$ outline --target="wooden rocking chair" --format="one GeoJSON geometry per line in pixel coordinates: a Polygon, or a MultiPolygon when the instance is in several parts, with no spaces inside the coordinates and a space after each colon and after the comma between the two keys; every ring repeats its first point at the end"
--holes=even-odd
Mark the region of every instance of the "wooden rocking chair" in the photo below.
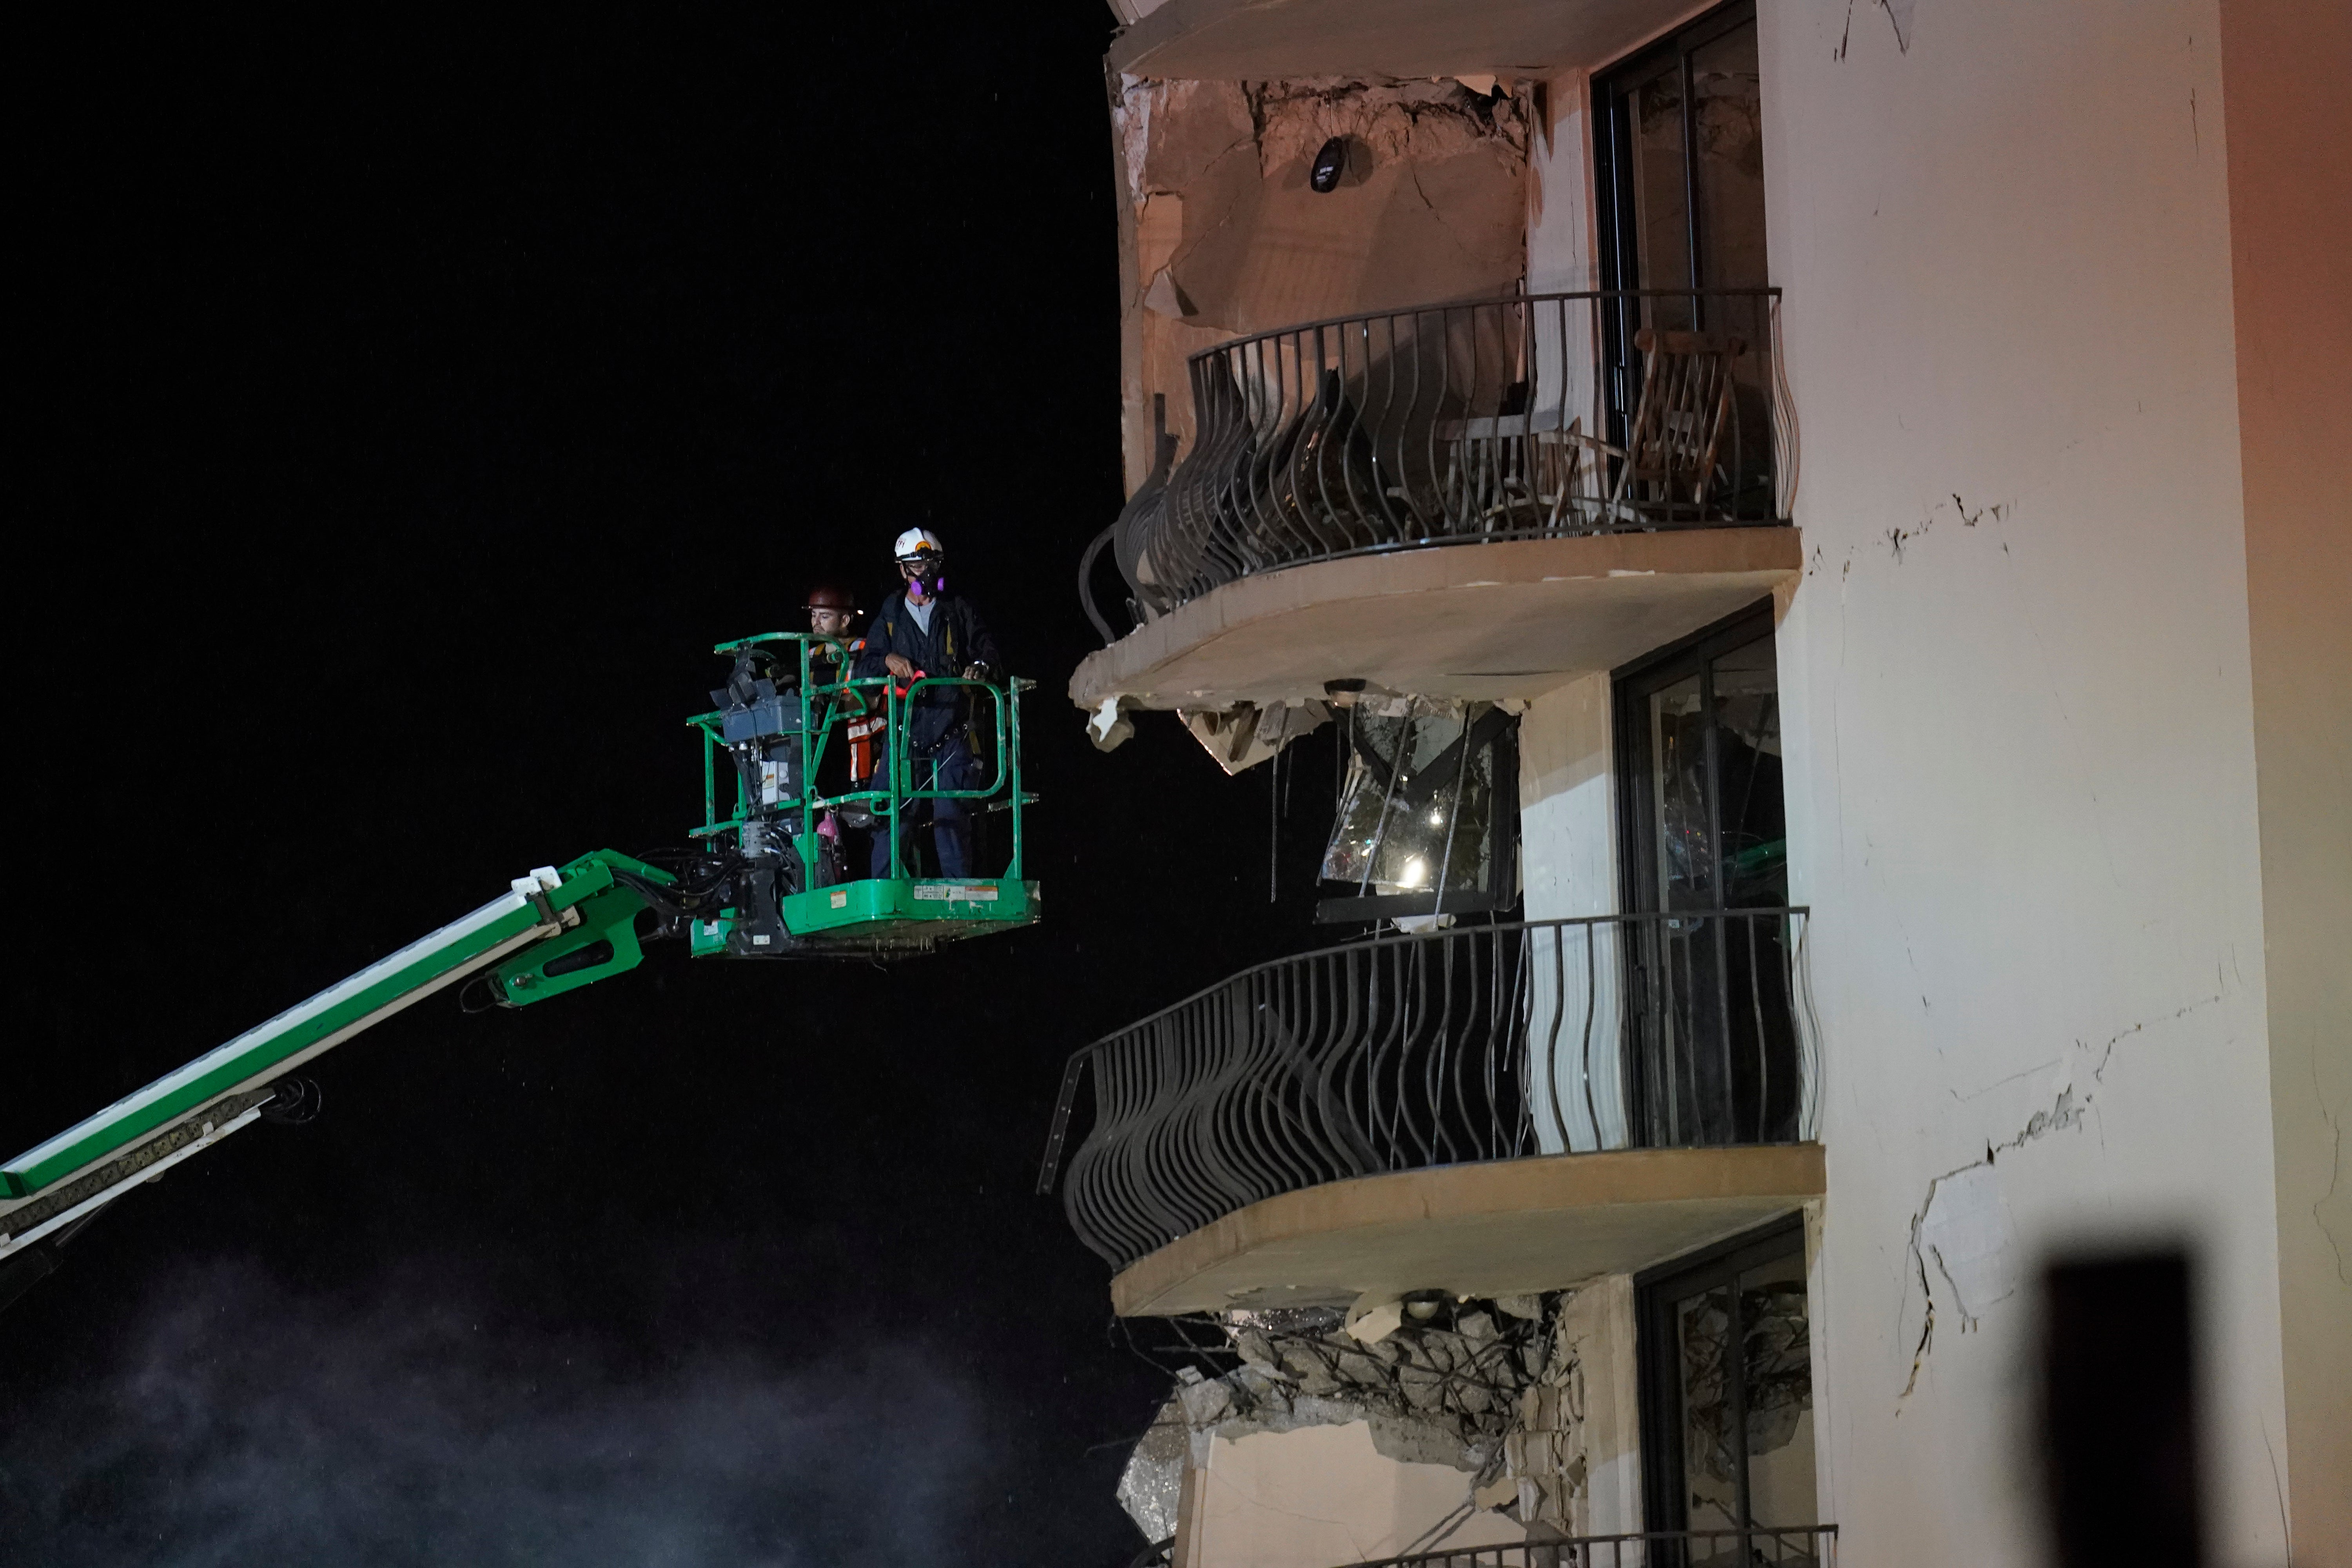
{"type": "Polygon", "coordinates": [[[1514,527],[1552,532],[1572,531],[1603,498],[1589,483],[1594,465],[1584,450],[1594,444],[1583,433],[1580,415],[1561,422],[1562,409],[1452,420],[1438,424],[1433,434],[1447,457],[1443,481],[1444,509],[1455,531],[1484,532],[1514,527]]]}
{"type": "Polygon", "coordinates": [[[1718,470],[1734,410],[1733,367],[1747,351],[1743,339],[1686,331],[1642,329],[1633,339],[1645,362],[1642,390],[1623,448],[1588,436],[1571,438],[1616,461],[1614,480],[1608,489],[1607,507],[1619,521],[1636,524],[1701,520],[1710,493],[1724,476],[1718,470]]]}

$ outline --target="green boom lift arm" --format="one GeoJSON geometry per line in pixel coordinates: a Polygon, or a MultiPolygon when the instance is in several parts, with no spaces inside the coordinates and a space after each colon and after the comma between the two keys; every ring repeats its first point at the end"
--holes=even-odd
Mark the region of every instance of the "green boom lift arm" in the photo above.
{"type": "Polygon", "coordinates": [[[496,966],[502,989],[517,1001],[537,1001],[632,968],[642,959],[635,926],[647,901],[631,884],[668,885],[669,873],[609,850],[516,879],[508,892],[145,1086],[84,1121],[0,1165],[0,1306],[55,1267],[53,1248],[112,1200],[276,1110],[299,1114],[305,1091],[289,1075],[301,1065],[435,992],[496,966]]]}
{"type": "Polygon", "coordinates": [[[1034,800],[1022,781],[1019,701],[1030,681],[926,675],[906,684],[849,674],[849,650],[833,638],[772,632],[717,646],[735,665],[717,709],[688,720],[702,738],[705,821],[672,869],[604,849],[513,880],[508,892],[146,1086],[0,1166],[0,1308],[55,1267],[56,1249],[117,1197],[259,1119],[301,1121],[316,1110],[315,1090],[292,1071],[425,996],[470,979],[507,1007],[541,1001],[634,968],[642,959],[638,917],[654,914],[654,933],[685,937],[694,958],[849,958],[910,956],[946,942],[1026,926],[1039,918],[1040,887],[1023,877],[1023,808],[1034,800]],[[1010,860],[998,877],[923,877],[912,863],[901,825],[926,804],[953,801],[968,813],[1009,813],[1010,860]],[[982,778],[950,787],[915,765],[908,722],[919,704],[940,710],[942,693],[969,718],[982,778]],[[861,764],[829,795],[819,788],[832,741],[860,721],[887,765],[861,764]],[[887,846],[887,876],[852,879],[837,846],[843,823],[862,817],[887,846]],[[732,809],[722,814],[720,758],[737,781],[732,809]]]}

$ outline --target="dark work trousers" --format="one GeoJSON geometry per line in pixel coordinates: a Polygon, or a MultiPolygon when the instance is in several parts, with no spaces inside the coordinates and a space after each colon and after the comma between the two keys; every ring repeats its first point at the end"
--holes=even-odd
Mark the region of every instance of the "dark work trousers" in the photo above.
{"type": "MultiPolygon", "coordinates": [[[[916,824],[929,820],[941,877],[970,877],[970,818],[966,801],[954,799],[915,799],[903,802],[898,821],[901,863],[907,876],[920,876],[910,835],[916,824]]],[[[960,731],[933,755],[911,757],[912,787],[952,789],[975,788],[977,772],[971,752],[960,731]]],[[[889,837],[878,823],[873,836],[870,875],[877,879],[889,876],[889,837]]],[[[886,752],[880,761],[870,788],[888,788],[892,763],[886,752]]]]}

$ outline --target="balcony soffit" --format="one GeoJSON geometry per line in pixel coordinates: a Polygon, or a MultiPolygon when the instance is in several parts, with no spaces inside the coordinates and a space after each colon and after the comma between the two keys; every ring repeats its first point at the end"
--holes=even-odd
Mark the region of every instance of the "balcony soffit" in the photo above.
{"type": "Polygon", "coordinates": [[[1391,1173],[1302,1189],[1261,1201],[1189,1233],[1121,1271],[1112,1281],[1113,1308],[1121,1316],[1165,1315],[1233,1308],[1349,1304],[1365,1293],[1433,1289],[1486,1297],[1559,1289],[1598,1275],[1633,1272],[1783,1215],[1826,1192],[1822,1146],[1811,1144],[1654,1150],[1555,1155],[1391,1173]]]}
{"type": "Polygon", "coordinates": [[[1755,602],[1802,570],[1800,531],[1791,526],[1768,526],[1580,536],[1413,549],[1310,563],[1223,584],[1082,660],[1069,683],[1072,700],[1089,712],[1114,696],[1147,709],[1208,709],[1323,697],[1328,680],[1359,678],[1399,692],[1483,700],[1535,696],[1582,673],[1610,669],[1755,602]]]}
{"type": "Polygon", "coordinates": [[[1163,0],[1115,37],[1108,57],[1112,68],[1132,75],[1178,79],[1256,79],[1328,76],[1383,76],[1401,79],[1515,72],[1535,75],[1612,59],[1649,37],[1693,7],[1662,0],[1163,0]]]}

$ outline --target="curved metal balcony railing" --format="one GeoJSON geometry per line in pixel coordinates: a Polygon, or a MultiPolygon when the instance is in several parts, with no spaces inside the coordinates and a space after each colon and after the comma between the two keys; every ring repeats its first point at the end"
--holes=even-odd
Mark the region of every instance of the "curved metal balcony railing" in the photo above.
{"type": "Polygon", "coordinates": [[[1774,909],[1625,915],[1480,926],[1359,942],[1257,965],[1075,1053],[1065,1073],[1038,1188],[1051,1192],[1080,1086],[1092,1069],[1094,1124],[1069,1161],[1065,1209],[1080,1239],[1117,1270],[1224,1215],[1284,1192],[1380,1173],[1550,1153],[1799,1142],[1812,1135],[1816,1077],[1803,950],[1806,910],[1774,909]]]}
{"type": "Polygon", "coordinates": [[[1834,1568],[1838,1525],[1821,1524],[1615,1534],[1477,1547],[1440,1548],[1410,1555],[1352,1564],[1347,1568],[1834,1568]]]}
{"type": "Polygon", "coordinates": [[[1189,363],[1194,434],[1181,464],[1164,434],[1152,474],[1082,558],[1078,580],[1087,613],[1108,642],[1117,634],[1095,595],[1097,560],[1108,551],[1123,578],[1129,617],[1147,620],[1230,580],[1285,566],[1372,551],[1583,533],[1786,522],[1796,475],[1794,427],[1777,350],[1779,289],[1633,290],[1530,295],[1333,319],[1245,337],[1194,353],[1189,363]]]}

